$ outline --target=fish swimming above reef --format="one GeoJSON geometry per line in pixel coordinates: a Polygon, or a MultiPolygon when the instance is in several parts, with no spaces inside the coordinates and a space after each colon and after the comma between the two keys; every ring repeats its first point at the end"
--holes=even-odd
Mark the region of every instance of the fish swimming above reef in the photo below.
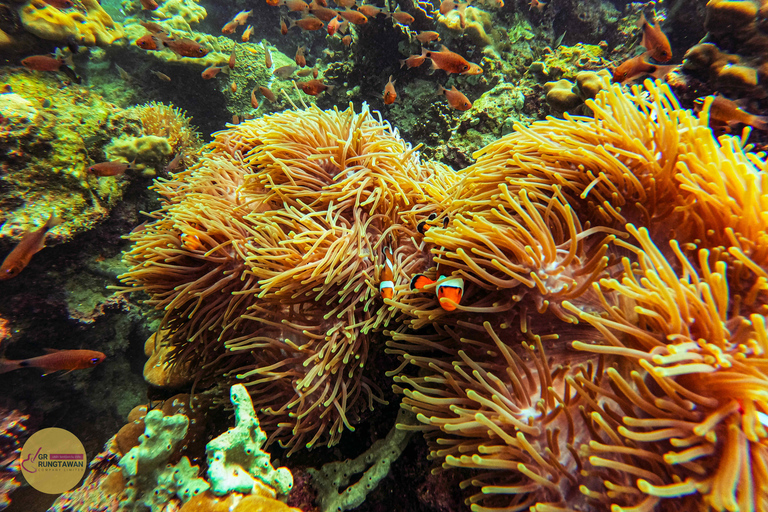
{"type": "Polygon", "coordinates": [[[330,91],[335,87],[332,85],[328,85],[324,84],[321,80],[314,79],[309,81],[299,82],[300,81],[295,82],[298,87],[305,93],[309,95],[316,96],[327,90],[330,91]]]}
{"type": "Polygon", "coordinates": [[[612,81],[616,83],[625,83],[643,75],[650,75],[656,78],[662,78],[671,70],[677,66],[673,65],[659,65],[651,63],[646,60],[649,52],[647,52],[625,61],[614,69],[612,73],[612,81]]]}
{"type": "MultiPolygon", "coordinates": [[[[768,117],[754,115],[742,109],[738,103],[719,95],[713,96],[709,108],[709,118],[721,124],[731,127],[737,124],[742,124],[751,126],[756,129],[764,131],[768,131],[768,117]]],[[[694,104],[697,111],[707,107],[707,97],[695,99],[694,104]]]]}
{"type": "Polygon", "coordinates": [[[93,166],[88,167],[88,171],[93,174],[100,177],[113,176],[121,175],[130,169],[133,169],[133,165],[135,161],[130,163],[127,163],[119,161],[108,161],[92,165],[93,166]]]}
{"type": "Polygon", "coordinates": [[[7,256],[0,266],[0,281],[12,278],[19,274],[29,263],[31,259],[34,255],[45,247],[45,238],[48,231],[54,227],[60,225],[63,221],[52,213],[46,223],[38,230],[26,233],[21,240],[7,256]]]}
{"type": "Polygon", "coordinates": [[[40,55],[35,55],[27,57],[21,61],[22,65],[28,69],[38,71],[48,71],[52,72],[59,71],[64,72],[74,83],[81,84],[81,79],[76,74],[72,68],[71,59],[67,60],[60,56],[40,55]]]}
{"type": "Polygon", "coordinates": [[[451,108],[461,111],[469,110],[472,106],[472,102],[462,93],[453,86],[450,90],[446,89],[440,85],[438,85],[438,93],[445,96],[448,103],[451,108]]]}
{"type": "Polygon", "coordinates": [[[445,45],[441,45],[440,51],[432,51],[422,48],[422,57],[429,58],[432,63],[432,70],[441,69],[450,74],[453,73],[469,75],[473,75],[482,74],[483,70],[478,64],[471,63],[456,53],[449,50],[445,45]]]}
{"type": "Polygon", "coordinates": [[[648,22],[642,13],[637,26],[643,30],[641,45],[646,48],[650,57],[660,62],[668,62],[672,57],[672,53],[671,46],[667,37],[662,31],[658,24],[653,25],[648,22]]]}
{"type": "Polygon", "coordinates": [[[385,87],[383,94],[383,100],[386,105],[390,105],[396,101],[397,95],[394,85],[395,81],[392,80],[392,76],[390,74],[389,80],[385,87]]]}
{"type": "Polygon", "coordinates": [[[43,370],[43,376],[58,371],[64,371],[68,372],[95,367],[106,359],[106,355],[99,351],[75,349],[77,350],[50,350],[47,354],[31,358],[20,360],[12,360],[0,358],[0,374],[24,368],[37,368],[43,370]]]}

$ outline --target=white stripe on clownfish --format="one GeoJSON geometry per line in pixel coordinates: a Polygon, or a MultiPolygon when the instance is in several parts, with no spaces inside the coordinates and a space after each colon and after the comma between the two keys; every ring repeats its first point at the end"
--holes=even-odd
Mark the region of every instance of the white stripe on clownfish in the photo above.
{"type": "Polygon", "coordinates": [[[392,299],[394,294],[394,270],[392,250],[389,246],[383,248],[384,264],[381,273],[381,280],[379,286],[380,293],[384,299],[392,299]]]}

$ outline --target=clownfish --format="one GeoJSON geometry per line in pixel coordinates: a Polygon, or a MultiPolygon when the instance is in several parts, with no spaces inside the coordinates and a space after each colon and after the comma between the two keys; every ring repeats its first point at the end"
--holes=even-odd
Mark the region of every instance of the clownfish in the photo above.
{"type": "MultiPolygon", "coordinates": [[[[441,273],[440,267],[438,264],[437,272],[438,278],[436,281],[428,277],[424,274],[415,274],[411,280],[410,285],[411,290],[421,290],[426,287],[432,285],[436,285],[435,291],[440,305],[445,311],[453,311],[461,301],[464,291],[464,280],[460,277],[447,276],[441,273]]],[[[431,223],[437,219],[437,213],[431,213],[427,219],[420,222],[417,226],[417,230],[423,235],[432,227],[431,223]]],[[[447,227],[449,220],[448,215],[442,218],[443,229],[447,227]]]]}
{"type": "Polygon", "coordinates": [[[457,305],[460,304],[464,290],[464,278],[441,275],[436,282],[423,274],[416,274],[411,281],[411,289],[420,290],[429,285],[437,284],[436,289],[436,294],[441,307],[447,311],[451,311],[455,310],[457,305]]]}
{"type": "Polygon", "coordinates": [[[203,245],[199,237],[195,234],[196,228],[191,226],[187,231],[182,231],[181,236],[180,234],[181,246],[186,249],[193,251],[202,249],[203,245]]]}
{"type": "Polygon", "coordinates": [[[394,292],[394,273],[393,256],[391,248],[387,246],[383,249],[384,257],[384,264],[381,275],[381,280],[379,285],[379,289],[382,297],[385,299],[392,299],[394,292]]]}

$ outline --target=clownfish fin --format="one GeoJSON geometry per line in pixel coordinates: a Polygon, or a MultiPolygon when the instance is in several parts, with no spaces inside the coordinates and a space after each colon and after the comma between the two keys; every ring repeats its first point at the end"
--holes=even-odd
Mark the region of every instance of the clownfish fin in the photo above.
{"type": "Polygon", "coordinates": [[[435,281],[427,277],[423,274],[415,274],[411,280],[410,287],[413,290],[420,290],[427,286],[435,283],[435,281]]]}

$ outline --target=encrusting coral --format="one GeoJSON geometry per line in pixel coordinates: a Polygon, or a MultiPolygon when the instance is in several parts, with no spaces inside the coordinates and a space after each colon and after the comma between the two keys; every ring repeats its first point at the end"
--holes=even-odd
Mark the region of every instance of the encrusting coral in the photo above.
{"type": "Polygon", "coordinates": [[[768,380],[764,359],[768,346],[765,318],[766,287],[764,173],[766,162],[736,138],[715,139],[707,127],[706,108],[699,118],[680,108],[667,86],[647,82],[628,93],[614,84],[586,103],[595,118],[570,117],[517,126],[515,132],[478,152],[478,162],[463,171],[458,194],[445,212],[452,222],[429,229],[424,241],[434,244],[437,262],[451,267],[469,283],[455,313],[440,312],[434,298],[400,300],[414,327],[432,327],[431,331],[395,333],[388,345],[408,365],[419,369],[418,376],[396,375],[397,390],[404,394],[404,406],[415,412],[431,448],[431,457],[445,468],[461,467],[475,470],[465,484],[481,488],[470,500],[472,510],[634,510],[767,510],[768,486],[768,380]]]}
{"type": "Polygon", "coordinates": [[[104,46],[110,44],[124,36],[123,28],[113,21],[97,0],[81,0],[76,8],[60,8],[40,0],[30,0],[18,9],[21,23],[27,31],[42,39],[63,42],[70,40],[89,46],[97,45],[104,46]]]}
{"type": "Polygon", "coordinates": [[[204,386],[231,381],[245,383],[262,415],[261,423],[272,435],[294,449],[321,441],[334,445],[345,428],[351,429],[364,408],[372,408],[382,393],[366,375],[369,355],[384,344],[383,331],[396,314],[379,295],[384,247],[392,247],[396,292],[407,287],[406,276],[424,263],[412,244],[417,222],[436,208],[453,178],[439,164],[421,164],[417,153],[388,126],[366,111],[322,111],[314,107],[263,117],[217,133],[196,168],[154,185],[165,202],[155,221],[130,235],[135,247],[125,256],[133,268],[120,278],[130,289],[148,292],[150,304],[166,313],[160,329],[169,330],[162,344],[170,347],[173,364],[189,364],[196,372],[189,377],[204,386]]]}

